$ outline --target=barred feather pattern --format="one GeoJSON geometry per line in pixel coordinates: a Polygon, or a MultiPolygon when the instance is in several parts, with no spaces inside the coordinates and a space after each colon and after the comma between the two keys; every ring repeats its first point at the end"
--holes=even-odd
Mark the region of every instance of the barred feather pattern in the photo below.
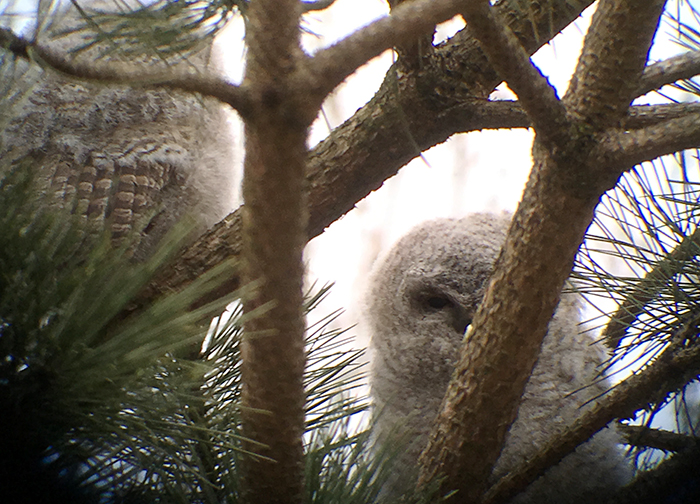
{"type": "MultiPolygon", "coordinates": [[[[185,214],[193,215],[202,231],[224,217],[232,206],[233,180],[231,132],[222,106],[214,100],[183,92],[118,85],[107,85],[73,80],[47,70],[14,113],[14,117],[0,136],[0,154],[4,167],[30,156],[40,175],[40,188],[50,197],[50,204],[68,208],[84,220],[88,229],[94,232],[108,229],[116,243],[135,230],[141,234],[135,252],[138,258],[148,256],[165,233],[185,214]]],[[[186,60],[208,71],[205,56],[186,60]]],[[[60,39],[57,46],[66,50],[80,41],[60,39]]]]}

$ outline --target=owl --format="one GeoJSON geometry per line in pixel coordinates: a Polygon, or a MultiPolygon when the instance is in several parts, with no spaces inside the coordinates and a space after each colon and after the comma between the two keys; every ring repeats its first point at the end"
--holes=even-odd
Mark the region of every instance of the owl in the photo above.
{"type": "MultiPolygon", "coordinates": [[[[387,485],[386,495],[397,495],[415,485],[417,459],[425,444],[458,358],[461,344],[482,297],[495,261],[505,240],[510,218],[503,215],[476,214],[460,219],[442,219],[422,223],[401,239],[375,267],[366,297],[364,322],[370,337],[370,383],[375,415],[375,437],[379,443],[399,433],[410,440],[408,447],[398,458],[393,476],[387,485]]],[[[548,329],[538,360],[524,391],[517,418],[507,434],[505,446],[491,476],[494,482],[537,452],[553,436],[592,406],[609,385],[600,375],[600,367],[606,357],[599,346],[579,328],[579,300],[576,294],[564,293],[548,329]]],[[[620,437],[614,426],[608,426],[552,468],[512,502],[519,503],[567,503],[600,502],[631,478],[631,467],[620,446],[620,437]]]]}
{"type": "MultiPolygon", "coordinates": [[[[225,216],[232,206],[234,177],[232,143],[227,112],[216,100],[189,93],[140,85],[123,85],[82,81],[46,69],[24,93],[23,100],[11,108],[8,120],[0,133],[1,170],[10,170],[24,159],[35,169],[38,189],[48,197],[48,204],[64,208],[79,216],[90,230],[108,232],[116,243],[128,235],[134,236],[137,243],[133,251],[137,259],[148,258],[166,232],[185,214],[193,216],[201,232],[225,216]]],[[[38,38],[39,43],[81,63],[91,63],[100,57],[107,43],[79,52],[73,50],[91,42],[84,31],[73,30],[87,22],[72,4],[68,10],[57,15],[38,38]]],[[[208,47],[189,57],[173,56],[172,61],[164,61],[153,55],[129,56],[117,51],[99,59],[101,63],[115,63],[126,69],[164,70],[193,69],[200,73],[217,72],[208,47]]],[[[85,13],[117,8],[117,3],[102,1],[81,3],[85,13]]]]}

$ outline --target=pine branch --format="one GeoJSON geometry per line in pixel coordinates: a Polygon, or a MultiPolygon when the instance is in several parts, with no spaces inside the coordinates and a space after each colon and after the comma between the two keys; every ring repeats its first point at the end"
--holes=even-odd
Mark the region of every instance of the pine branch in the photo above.
{"type": "Polygon", "coordinates": [[[322,0],[310,1],[302,0],[302,11],[305,13],[315,11],[319,11],[327,9],[335,3],[335,0],[322,0]]]}
{"type": "Polygon", "coordinates": [[[474,0],[465,4],[464,11],[472,32],[479,42],[482,49],[487,55],[490,63],[518,96],[520,103],[530,118],[540,140],[549,150],[563,149],[570,140],[569,130],[571,126],[566,116],[566,110],[557,98],[555,90],[531,61],[524,48],[487,1],[474,0]]]}
{"type": "Polygon", "coordinates": [[[693,102],[691,103],[672,103],[656,105],[633,105],[629,110],[629,115],[623,122],[622,126],[626,129],[638,129],[659,124],[671,119],[679,119],[688,116],[696,116],[700,111],[700,103],[693,102]]]}
{"type": "Polygon", "coordinates": [[[300,46],[301,3],[297,0],[255,0],[247,10],[246,40],[248,48],[244,84],[250,91],[255,114],[244,117],[246,153],[244,165],[242,227],[243,284],[260,282],[257,292],[243,301],[245,314],[255,313],[263,306],[270,306],[263,314],[246,319],[241,347],[242,410],[241,417],[243,435],[267,446],[258,453],[267,458],[247,457],[241,459],[242,497],[246,503],[302,503],[304,496],[304,459],[303,446],[305,393],[303,379],[306,358],[304,337],[305,329],[302,288],[304,271],[302,253],[306,243],[307,211],[304,171],[307,155],[307,130],[318,111],[304,99],[305,92],[294,87],[296,69],[305,56],[300,46]]]}
{"type": "Polygon", "coordinates": [[[415,40],[418,36],[432,33],[436,24],[447,20],[459,13],[464,0],[413,0],[401,4],[391,11],[391,15],[382,18],[359,30],[333,45],[316,53],[306,64],[305,73],[308,77],[303,86],[312,86],[316,94],[324,97],[360,66],[383,51],[415,40]]]}
{"type": "Polygon", "coordinates": [[[700,440],[696,437],[685,435],[670,431],[659,429],[655,429],[640,425],[631,425],[620,423],[617,428],[625,438],[625,443],[635,447],[648,448],[654,448],[674,452],[679,452],[696,447],[700,446],[700,440]]]}
{"type": "Polygon", "coordinates": [[[613,388],[605,397],[601,398],[593,409],[583,415],[572,425],[550,440],[545,448],[521,466],[503,478],[489,490],[484,499],[483,504],[499,504],[507,501],[524,489],[534,480],[615,419],[632,418],[637,410],[644,408],[651,402],[661,403],[668,394],[677,390],[696,377],[700,372],[700,345],[686,345],[687,339],[697,334],[700,317],[696,316],[694,320],[689,321],[676,335],[672,344],[652,363],[644,369],[613,388]]]}
{"type": "Polygon", "coordinates": [[[574,114],[582,123],[602,129],[617,125],[625,115],[638,88],[650,46],[666,0],[601,0],[598,5],[584,42],[584,48],[564,100],[570,113],[574,114]]]}
{"type": "Polygon", "coordinates": [[[653,90],[658,89],[665,85],[673,83],[679,80],[687,79],[700,74],[700,51],[691,51],[651,65],[647,66],[642,76],[642,80],[636,92],[639,97],[653,90]]]}
{"type": "MultiPolygon", "coordinates": [[[[487,95],[502,81],[489,65],[467,28],[449,43],[435,49],[434,56],[438,63],[424,68],[427,81],[440,82],[450,78],[456,82],[445,81],[445,87],[465,86],[475,92],[465,98],[435,102],[434,96],[424,96],[417,86],[402,87],[398,93],[391,68],[380,89],[372,100],[310,152],[305,175],[309,186],[309,224],[307,234],[310,239],[318,235],[333,222],[352,209],[361,200],[419,154],[414,145],[424,150],[444,141],[454,133],[497,127],[501,124],[500,118],[491,116],[485,99],[475,98],[476,92],[487,95]],[[451,68],[449,76],[445,72],[446,67],[451,68]]],[[[241,249],[241,208],[231,214],[193,244],[153,281],[130,311],[135,311],[163,292],[177,291],[226,257],[238,257],[241,249]]],[[[592,0],[577,2],[563,0],[551,5],[551,10],[543,9],[534,13],[522,12],[517,0],[505,0],[495,7],[531,54],[579,16],[580,12],[591,4],[592,0]]],[[[233,276],[222,287],[219,293],[229,292],[239,286],[239,277],[233,276]]]]}
{"type": "Polygon", "coordinates": [[[700,447],[696,446],[678,453],[663,462],[657,468],[639,474],[631,484],[621,489],[607,504],[656,504],[660,502],[675,502],[692,503],[700,501],[700,485],[698,485],[698,474],[700,474],[700,447]]]}
{"type": "Polygon", "coordinates": [[[696,229],[691,235],[687,236],[661,261],[628,293],[624,301],[620,304],[608,323],[601,336],[608,346],[613,349],[617,348],[627,332],[628,328],[632,325],[639,315],[646,311],[646,305],[656,297],[660,289],[665,286],[668,280],[681,271],[685,264],[700,253],[700,229],[696,229]]]}
{"type": "Polygon", "coordinates": [[[0,27],[0,43],[16,56],[33,61],[69,76],[84,80],[117,84],[139,85],[151,88],[163,87],[198,93],[215,98],[239,111],[243,116],[250,112],[250,105],[247,93],[244,89],[231,83],[220,77],[195,72],[171,71],[154,71],[141,68],[134,68],[133,64],[127,65],[114,62],[104,63],[86,62],[70,58],[38,43],[25,40],[6,29],[0,27]]]}
{"type": "Polygon", "coordinates": [[[594,158],[601,160],[601,165],[616,171],[620,167],[628,167],[672,153],[700,146],[700,112],[696,111],[677,118],[670,119],[661,123],[631,131],[626,131],[617,129],[604,133],[591,153],[594,158]]]}
{"type": "Polygon", "coordinates": [[[481,304],[472,323],[472,332],[466,340],[421,461],[420,485],[443,477],[442,492],[457,490],[460,501],[479,502],[486,487],[486,481],[501,451],[508,428],[516,418],[519,401],[532,370],[565,281],[571,271],[575,255],[593,218],[595,206],[604,192],[614,186],[627,166],[607,167],[613,173],[603,173],[597,159],[585,158],[593,143],[591,132],[604,130],[622,120],[628,109],[665,2],[658,0],[641,3],[627,0],[601,0],[587,35],[579,65],[565,102],[568,116],[578,123],[570,129],[565,151],[552,154],[537,141],[533,149],[534,167],[481,304]],[[618,83],[632,75],[632,82],[618,83]]]}

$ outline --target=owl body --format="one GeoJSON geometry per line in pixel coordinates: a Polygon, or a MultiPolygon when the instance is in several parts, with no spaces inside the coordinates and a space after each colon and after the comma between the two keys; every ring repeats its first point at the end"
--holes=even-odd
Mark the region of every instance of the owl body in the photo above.
{"type": "MultiPolygon", "coordinates": [[[[371,391],[376,414],[376,436],[380,442],[398,431],[406,433],[412,441],[397,463],[397,473],[389,484],[388,494],[398,494],[414,484],[417,458],[424,447],[456,363],[465,331],[480,302],[494,263],[505,239],[509,223],[509,217],[476,213],[463,219],[442,219],[421,224],[400,240],[378,265],[373,274],[366,306],[368,328],[371,335],[371,391]]],[[[494,468],[493,480],[497,479],[536,453],[546,441],[582,414],[609,385],[598,376],[605,355],[589,336],[580,332],[578,298],[572,294],[564,294],[544,340],[540,357],[526,386],[516,421],[509,431],[504,449],[494,468]]],[[[598,502],[631,478],[631,468],[619,446],[619,435],[613,427],[607,427],[563,460],[513,501],[519,503],[559,503],[598,502]]]]}
{"type": "MultiPolygon", "coordinates": [[[[144,257],[150,255],[163,235],[185,214],[193,215],[202,231],[224,217],[232,207],[233,181],[231,134],[223,107],[215,100],[184,92],[135,86],[80,81],[46,70],[28,92],[23,102],[12,110],[13,116],[0,135],[0,154],[6,167],[29,157],[37,170],[41,189],[51,196],[51,204],[68,206],[85,220],[90,229],[101,230],[107,227],[116,241],[135,229],[141,234],[135,254],[144,257]]],[[[51,35],[79,22],[81,17],[69,10],[47,33],[43,44],[65,54],[84,43],[81,32],[53,39],[51,35]]],[[[175,64],[172,68],[196,66],[201,73],[216,71],[206,56],[196,56],[175,64]]],[[[151,70],[166,66],[152,58],[142,57],[137,61],[117,61],[124,68],[144,68],[151,70]]],[[[88,62],[96,56],[97,49],[77,54],[78,61],[88,62]]]]}

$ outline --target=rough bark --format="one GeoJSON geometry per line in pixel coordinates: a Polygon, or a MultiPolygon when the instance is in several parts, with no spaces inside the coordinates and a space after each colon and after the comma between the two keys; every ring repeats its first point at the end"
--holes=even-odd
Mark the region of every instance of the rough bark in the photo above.
{"type": "MultiPolygon", "coordinates": [[[[472,324],[473,332],[466,341],[427,448],[422,455],[421,484],[442,477],[442,493],[453,490],[460,502],[479,502],[486,488],[486,481],[501,450],[508,429],[515,418],[520,397],[534,364],[549,321],[559,300],[560,291],[570,272],[576,252],[592,219],[595,206],[603,192],[613,186],[626,166],[604,164],[589,154],[595,142],[594,134],[616,126],[625,116],[638,85],[664,2],[659,0],[636,2],[624,0],[600,1],[586,39],[581,59],[567,95],[558,107],[564,106],[573,126],[567,129],[568,137],[550,133],[548,126],[560,116],[537,106],[537,89],[543,89],[539,76],[530,73],[531,83],[523,73],[502,75],[507,82],[515,81],[523,91],[523,108],[538,118],[533,124],[544,124],[547,129],[544,143],[536,140],[533,150],[534,167],[483,301],[472,324]]],[[[502,64],[498,67],[505,72],[516,71],[517,65],[502,64]]],[[[488,50],[491,58],[501,58],[498,48],[488,50]]],[[[478,16],[470,22],[484,22],[485,16],[478,16]]]]}
{"type": "Polygon", "coordinates": [[[307,212],[303,174],[307,151],[305,143],[310,120],[308,111],[302,106],[291,82],[298,64],[303,55],[300,47],[299,21],[302,5],[296,0],[257,0],[249,7],[247,38],[248,54],[244,86],[248,89],[253,112],[245,117],[246,154],[244,170],[243,193],[246,204],[242,217],[243,253],[242,276],[244,283],[259,282],[258,290],[243,299],[245,314],[266,305],[270,308],[245,322],[241,346],[242,408],[241,412],[242,430],[245,437],[266,446],[250,446],[250,450],[267,458],[249,456],[241,458],[242,498],[246,503],[301,503],[304,493],[303,433],[304,429],[304,399],[303,373],[305,365],[303,302],[302,288],[303,276],[302,252],[305,245],[307,212]]]}

